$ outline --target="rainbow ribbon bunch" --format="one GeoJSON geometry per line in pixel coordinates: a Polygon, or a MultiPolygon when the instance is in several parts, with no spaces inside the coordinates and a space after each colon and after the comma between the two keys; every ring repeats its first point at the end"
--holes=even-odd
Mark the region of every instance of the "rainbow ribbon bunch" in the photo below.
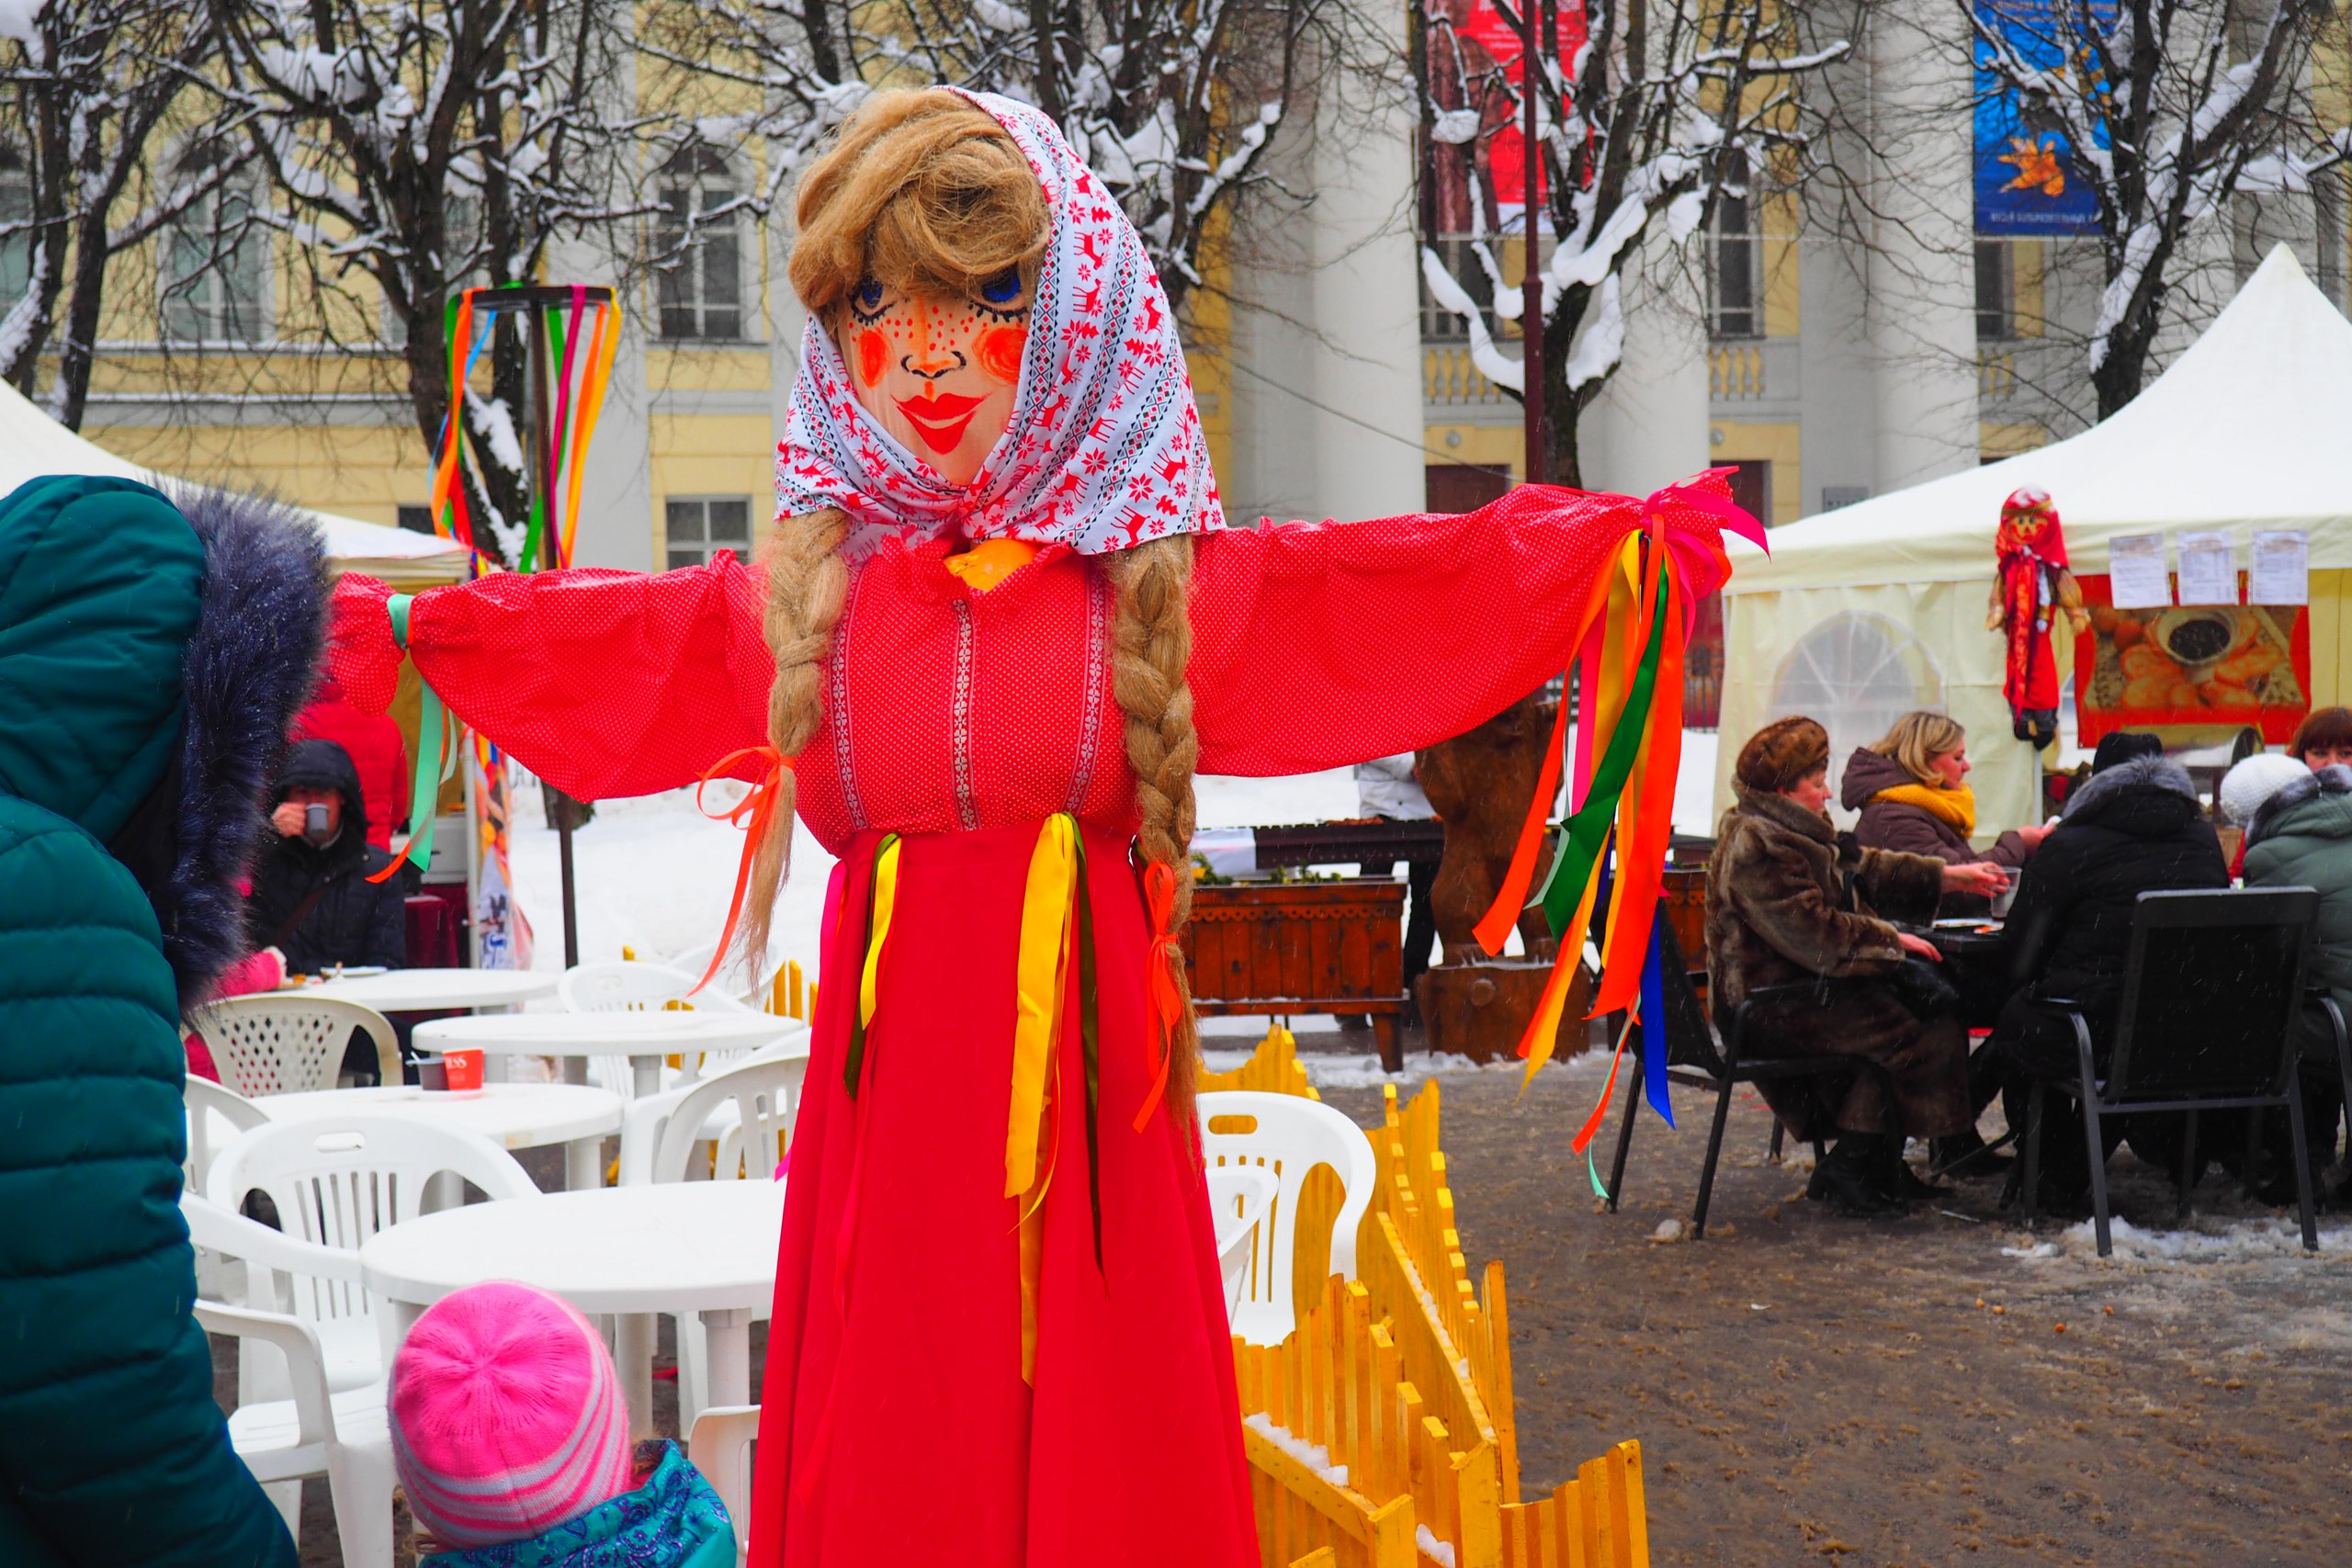
{"type": "MultiPolygon", "coordinates": [[[[585,286],[572,285],[569,306],[548,308],[545,384],[553,399],[544,446],[527,455],[536,469],[520,570],[532,570],[543,562],[544,542],[552,531],[558,567],[570,565],[588,450],[620,338],[621,308],[610,298],[592,303],[585,286]],[[549,503],[560,499],[556,517],[548,516],[549,503]]],[[[492,290],[465,289],[448,303],[446,335],[450,346],[450,390],[429,503],[436,530],[482,556],[460,475],[469,457],[477,474],[481,465],[459,414],[468,395],[467,383],[494,329],[495,314],[475,309],[476,299],[492,290]]]]}
{"type": "MultiPolygon", "coordinates": [[[[1717,541],[1668,525],[1671,511],[1696,511],[1762,546],[1762,526],[1728,499],[1727,469],[1715,469],[1648,497],[1641,527],[1627,536],[1590,592],[1582,613],[1576,660],[1578,708],[1569,759],[1568,704],[1561,704],[1533,800],[1500,893],[1475,931],[1486,953],[1498,953],[1526,907],[1540,906],[1558,941],[1557,956],[1534,1017],[1518,1047],[1529,1080],[1550,1057],[1596,907],[1606,909],[1600,969],[1589,1018],[1625,1010],[1630,1026],[1619,1035],[1603,1093],[1572,1143],[1586,1156],[1609,1107],[1632,1023],[1663,1020],[1662,953],[1654,921],[1671,829],[1682,735],[1684,656],[1698,606],[1692,582],[1719,583],[1729,576],[1729,562],[1717,541]],[[1570,812],[1556,832],[1548,876],[1530,898],[1536,860],[1564,765],[1570,768],[1570,812]]],[[[1642,1032],[1647,1099],[1671,1125],[1663,1028],[1645,1027],[1642,1032]]]]}

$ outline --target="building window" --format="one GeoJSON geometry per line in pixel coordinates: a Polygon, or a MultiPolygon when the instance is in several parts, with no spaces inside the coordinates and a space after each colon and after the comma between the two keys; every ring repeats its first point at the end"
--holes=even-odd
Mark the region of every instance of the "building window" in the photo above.
{"type": "Polygon", "coordinates": [[[663,169],[658,192],[660,210],[655,228],[661,336],[666,340],[741,340],[743,336],[741,199],[724,157],[711,148],[692,147],[675,156],[663,169]]]}
{"type": "Polygon", "coordinates": [[[29,229],[12,226],[28,224],[33,215],[31,182],[22,159],[11,150],[0,146],[0,313],[5,313],[26,290],[30,281],[33,236],[29,229]]]}
{"type": "Polygon", "coordinates": [[[749,552],[751,503],[749,497],[667,498],[665,502],[666,565],[671,570],[705,564],[719,550],[731,549],[741,558],[749,552]]]}
{"type": "MultiPolygon", "coordinates": [[[[256,222],[252,186],[241,176],[232,175],[189,204],[172,225],[164,242],[163,325],[168,338],[185,342],[258,343],[266,339],[267,232],[256,222]]],[[[217,143],[205,143],[181,155],[176,173],[183,183],[205,177],[229,152],[217,143]]]]}
{"type": "Polygon", "coordinates": [[[1977,336],[1980,343],[2006,343],[2018,338],[2014,261],[2011,245],[2001,240],[1978,240],[1974,246],[1974,292],[1977,336]]]}
{"type": "Polygon", "coordinates": [[[1713,226],[1706,239],[1709,334],[1715,339],[1746,339],[1764,336],[1760,280],[1761,242],[1754,225],[1750,202],[1747,196],[1724,192],[1717,199],[1713,226]]]}
{"type": "Polygon", "coordinates": [[[429,505],[424,504],[410,505],[402,504],[396,507],[397,526],[404,530],[431,535],[435,532],[429,505]]]}

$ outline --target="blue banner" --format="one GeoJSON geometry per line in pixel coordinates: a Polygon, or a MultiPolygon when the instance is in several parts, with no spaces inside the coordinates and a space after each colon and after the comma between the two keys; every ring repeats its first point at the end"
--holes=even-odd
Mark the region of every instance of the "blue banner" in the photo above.
{"type": "MultiPolygon", "coordinates": [[[[2048,236],[2096,232],[2098,205],[2068,138],[2047,111],[2038,111],[2016,90],[2008,73],[1996,69],[1997,51],[1981,37],[1974,43],[1973,170],[1975,232],[1988,236],[2048,236]]],[[[2060,73],[2086,28],[2109,28],[2115,15],[2114,0],[1977,0],[1979,20],[1997,31],[2027,66],[2060,73]]],[[[2078,62],[2075,74],[2086,77],[2095,68],[2088,61],[2078,62]]],[[[2096,138],[2098,146],[2107,145],[2104,125],[2096,138]]]]}

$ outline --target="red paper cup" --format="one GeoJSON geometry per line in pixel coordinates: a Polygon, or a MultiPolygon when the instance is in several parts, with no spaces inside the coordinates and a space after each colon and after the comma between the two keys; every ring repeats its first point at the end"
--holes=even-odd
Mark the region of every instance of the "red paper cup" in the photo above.
{"type": "Polygon", "coordinates": [[[447,1049],[443,1055],[447,1089],[451,1091],[478,1091],[484,1087],[484,1054],[480,1048],[447,1049]]]}

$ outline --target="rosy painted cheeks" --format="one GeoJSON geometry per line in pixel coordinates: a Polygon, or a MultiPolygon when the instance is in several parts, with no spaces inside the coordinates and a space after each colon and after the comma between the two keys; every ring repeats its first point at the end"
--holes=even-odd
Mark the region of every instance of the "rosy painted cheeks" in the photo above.
{"type": "Polygon", "coordinates": [[[888,344],[883,331],[866,330],[857,333],[854,348],[860,377],[865,385],[870,388],[879,385],[887,367],[888,357],[888,344]]]}
{"type": "Polygon", "coordinates": [[[975,364],[984,374],[1008,386],[1017,386],[1027,337],[1026,327],[1011,325],[998,325],[986,328],[977,337],[973,349],[975,364]]]}

